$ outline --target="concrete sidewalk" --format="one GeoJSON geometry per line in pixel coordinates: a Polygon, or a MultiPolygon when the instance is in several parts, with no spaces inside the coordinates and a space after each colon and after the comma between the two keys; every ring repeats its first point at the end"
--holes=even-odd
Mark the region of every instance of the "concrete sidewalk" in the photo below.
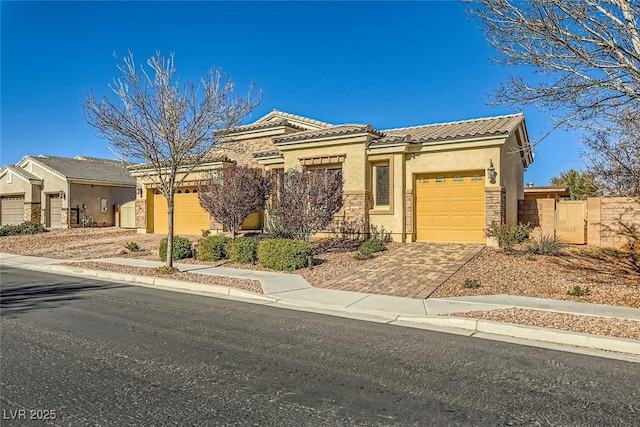
{"type": "MultiPolygon", "coordinates": [[[[469,318],[458,318],[443,316],[449,313],[507,308],[519,308],[541,310],[580,315],[610,317],[640,321],[640,309],[505,295],[494,295],[430,299],[424,300],[338,290],[314,288],[299,275],[255,270],[247,270],[189,264],[174,264],[180,271],[257,280],[262,284],[264,295],[227,287],[102,271],[90,270],[60,265],[72,261],[0,253],[0,265],[45,271],[61,274],[75,275],[170,290],[196,293],[204,295],[221,295],[247,301],[287,308],[353,317],[406,326],[424,325],[437,328],[452,328],[467,335],[490,334],[603,350],[640,355],[640,341],[591,335],[560,330],[509,324],[469,318]]],[[[108,258],[95,261],[142,267],[160,267],[163,262],[128,258],[108,258]]]]}

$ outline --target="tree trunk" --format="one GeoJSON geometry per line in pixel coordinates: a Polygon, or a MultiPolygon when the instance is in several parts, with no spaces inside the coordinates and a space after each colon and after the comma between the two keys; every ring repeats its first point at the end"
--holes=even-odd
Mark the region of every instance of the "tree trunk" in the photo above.
{"type": "Polygon", "coordinates": [[[174,202],[173,197],[167,198],[168,210],[167,214],[168,221],[167,244],[167,252],[166,265],[169,267],[173,267],[173,260],[172,256],[174,235],[174,202]]]}

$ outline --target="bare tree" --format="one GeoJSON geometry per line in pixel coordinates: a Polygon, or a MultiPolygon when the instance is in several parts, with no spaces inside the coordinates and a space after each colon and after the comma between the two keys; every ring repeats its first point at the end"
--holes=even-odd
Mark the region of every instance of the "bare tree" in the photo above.
{"type": "Polygon", "coordinates": [[[307,240],[315,233],[324,230],[331,222],[334,214],[340,210],[343,204],[343,194],[342,189],[343,183],[341,171],[328,169],[303,170],[298,168],[288,170],[281,175],[281,180],[276,208],[272,214],[279,227],[290,233],[296,238],[307,240]]]}
{"type": "Polygon", "coordinates": [[[231,233],[231,237],[235,238],[237,231],[250,214],[263,211],[271,193],[272,181],[269,173],[264,173],[260,169],[243,166],[232,166],[210,172],[205,184],[198,187],[198,195],[201,206],[206,210],[231,233]]]}
{"type": "Polygon", "coordinates": [[[246,97],[234,96],[234,84],[218,70],[213,70],[197,84],[186,82],[180,85],[175,78],[174,54],[166,58],[159,53],[147,60],[147,68],[135,63],[133,54],[129,53],[118,67],[122,74],[120,78],[114,80],[110,87],[115,95],[115,102],[106,96],[98,101],[91,91],[81,103],[88,123],[96,128],[98,136],[109,141],[114,150],[126,161],[147,163],[143,166],[151,171],[148,176],[167,199],[168,211],[168,229],[167,266],[172,266],[174,194],[192,172],[205,161],[210,150],[229,129],[237,124],[260,103],[261,94],[253,97],[250,88],[246,97]]]}
{"type": "Polygon", "coordinates": [[[638,110],[640,98],[640,33],[637,20],[640,13],[640,6],[636,1],[622,0],[583,0],[577,1],[555,0],[469,0],[471,14],[480,19],[487,39],[500,55],[495,59],[501,63],[514,66],[532,66],[539,77],[528,82],[520,76],[512,77],[498,89],[493,102],[515,106],[532,105],[555,111],[560,125],[590,127],[589,121],[594,118],[603,119],[615,118],[622,107],[638,110]]]}
{"type": "Polygon", "coordinates": [[[627,114],[617,117],[615,125],[617,132],[612,134],[609,125],[597,130],[583,140],[589,150],[584,156],[592,173],[599,177],[599,186],[605,196],[636,197],[640,203],[640,111],[628,111],[627,114]]]}

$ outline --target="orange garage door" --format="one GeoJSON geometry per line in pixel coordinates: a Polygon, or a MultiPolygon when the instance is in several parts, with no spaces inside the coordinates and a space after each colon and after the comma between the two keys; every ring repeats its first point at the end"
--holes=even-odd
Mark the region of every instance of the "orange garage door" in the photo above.
{"type": "MultiPolygon", "coordinates": [[[[208,230],[210,226],[209,214],[200,206],[197,193],[179,193],[174,195],[174,234],[181,235],[185,235],[189,234],[194,235],[201,235],[201,230],[208,230]]],[[[168,224],[167,221],[167,203],[165,197],[159,193],[154,196],[153,216],[154,214],[154,233],[167,233],[168,224]]]]}
{"type": "Polygon", "coordinates": [[[444,173],[417,175],[415,185],[416,211],[416,240],[426,242],[484,243],[485,211],[485,188],[484,171],[444,173]]]}

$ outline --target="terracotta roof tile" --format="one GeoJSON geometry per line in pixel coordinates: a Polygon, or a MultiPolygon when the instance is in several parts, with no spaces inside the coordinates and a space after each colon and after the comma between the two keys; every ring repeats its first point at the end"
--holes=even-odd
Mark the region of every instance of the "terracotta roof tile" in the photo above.
{"type": "Polygon", "coordinates": [[[391,129],[381,131],[383,136],[370,141],[369,146],[392,144],[397,143],[425,143],[435,141],[440,141],[476,137],[499,135],[506,135],[513,131],[524,118],[522,114],[509,115],[460,121],[391,129]]]}
{"type": "Polygon", "coordinates": [[[259,152],[253,153],[253,157],[255,158],[259,158],[277,156],[281,156],[282,154],[280,151],[276,150],[275,151],[271,151],[259,152]]]}
{"type": "Polygon", "coordinates": [[[323,137],[348,135],[367,132],[378,134],[382,137],[382,134],[376,131],[369,124],[345,124],[343,125],[337,125],[322,129],[312,130],[290,134],[279,137],[274,137],[273,140],[275,144],[286,142],[297,141],[323,137]]]}
{"type": "Polygon", "coordinates": [[[273,109],[271,112],[256,121],[255,124],[260,123],[270,119],[271,117],[275,115],[296,120],[313,125],[322,127],[326,127],[333,126],[332,124],[298,115],[293,114],[284,112],[276,109],[273,109]]]}

